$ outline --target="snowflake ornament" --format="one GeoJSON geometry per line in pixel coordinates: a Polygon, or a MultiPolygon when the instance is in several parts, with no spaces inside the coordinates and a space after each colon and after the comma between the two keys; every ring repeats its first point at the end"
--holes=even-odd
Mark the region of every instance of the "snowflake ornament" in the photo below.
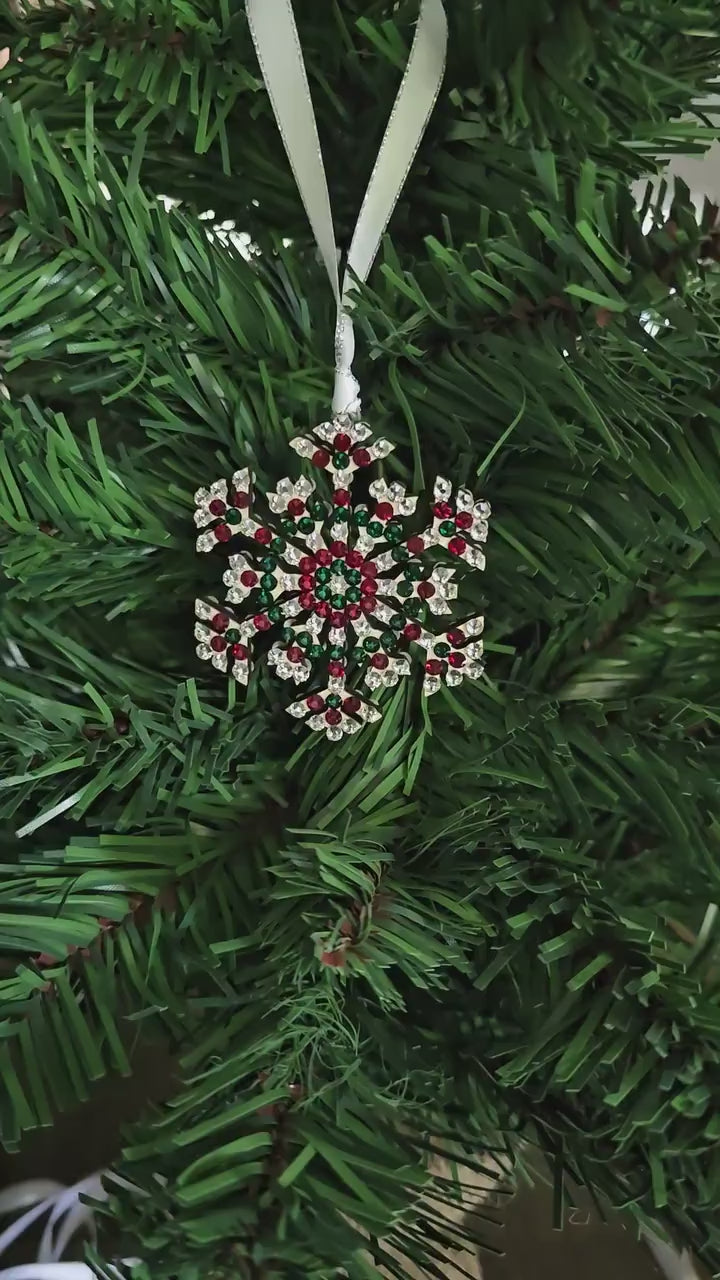
{"type": "Polygon", "coordinates": [[[376,479],[368,487],[371,503],[353,504],[352,486],[356,476],[393,451],[389,440],[373,440],[367,424],[342,416],[315,429],[315,439],[299,437],[290,442],[297,453],[331,478],[331,502],[319,497],[312,479],[284,480],[264,498],[254,492],[248,468],[235,473],[230,486],[223,479],[195,493],[195,523],[201,530],[196,547],[203,552],[228,543],[229,565],[222,579],[227,588],[226,607],[203,600],[196,601],[197,655],[246,686],[257,649],[282,678],[303,686],[317,672],[313,690],[288,706],[288,712],[335,742],[381,716],[371,696],[411,674],[411,659],[419,655],[425,668],[423,694],[432,695],[445,683],[451,686],[482,675],[482,617],[474,617],[460,624],[452,623],[451,602],[458,596],[454,561],[483,570],[490,506],[461,488],[453,499],[451,483],[441,477],[435,480],[431,523],[420,533],[405,532],[418,503],[399,483],[376,479]],[[440,550],[446,552],[450,563],[432,563],[440,550]]]}

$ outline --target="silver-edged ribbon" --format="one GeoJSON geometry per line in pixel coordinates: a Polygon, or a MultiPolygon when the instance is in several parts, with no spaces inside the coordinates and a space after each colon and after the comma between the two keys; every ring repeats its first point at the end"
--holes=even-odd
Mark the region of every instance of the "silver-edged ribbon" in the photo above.
{"type": "Polygon", "coordinates": [[[422,0],[410,55],[357,220],[341,282],[329,194],[309,86],[291,0],[246,0],[246,11],[263,78],[300,195],[333,291],[337,308],[333,413],[357,415],[360,411],[360,387],[352,372],[354,337],[352,316],[354,288],[367,278],[435,105],[444,75],[447,44],[447,20],[442,0],[422,0]]]}

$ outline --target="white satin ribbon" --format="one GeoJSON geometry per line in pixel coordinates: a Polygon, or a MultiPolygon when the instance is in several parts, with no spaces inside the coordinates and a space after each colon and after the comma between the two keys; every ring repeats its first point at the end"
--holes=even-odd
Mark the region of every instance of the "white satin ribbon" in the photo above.
{"type": "Polygon", "coordinates": [[[337,307],[333,412],[357,415],[360,410],[359,386],[352,372],[354,337],[351,315],[356,279],[365,282],[434,107],[444,75],[447,43],[447,22],[442,0],[422,0],[409,59],[358,217],[341,283],[330,200],[310,91],[291,0],[246,0],[247,16],[260,67],[295,180],[332,287],[337,307]]]}
{"type": "MultiPolygon", "coordinates": [[[[96,1201],[106,1200],[108,1194],[102,1179],[109,1179],[127,1188],[134,1189],[127,1181],[111,1173],[92,1175],[69,1187],[53,1181],[37,1179],[14,1185],[0,1192],[0,1217],[13,1213],[20,1213],[0,1234],[0,1256],[37,1221],[47,1215],[47,1221],[33,1262],[0,1268],[0,1280],[94,1280],[95,1272],[83,1261],[63,1261],[62,1257],[76,1232],[83,1228],[95,1239],[94,1208],[82,1201],[81,1196],[86,1195],[96,1201]]],[[[107,1265],[108,1274],[119,1275],[115,1267],[107,1265]]],[[[135,1260],[125,1258],[124,1264],[131,1266],[135,1260]]]]}

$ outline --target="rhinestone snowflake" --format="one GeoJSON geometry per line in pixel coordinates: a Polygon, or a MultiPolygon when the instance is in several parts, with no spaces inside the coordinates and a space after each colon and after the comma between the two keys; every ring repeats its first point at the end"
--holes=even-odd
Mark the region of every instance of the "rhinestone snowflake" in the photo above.
{"type": "Polygon", "coordinates": [[[287,709],[335,742],[381,716],[371,696],[411,674],[411,655],[420,653],[425,668],[423,694],[433,695],[443,683],[453,686],[482,674],[482,617],[446,627],[457,592],[453,560],[483,570],[490,506],[461,487],[453,500],[452,485],[442,477],[435,480],[431,523],[419,533],[406,533],[404,522],[415,513],[417,502],[399,483],[376,479],[367,488],[373,504],[353,503],[351,488],[357,474],[392,452],[393,444],[381,438],[373,443],[370,429],[362,422],[341,418],[315,428],[314,439],[299,437],[290,442],[297,453],[331,478],[331,502],[318,495],[312,479],[284,480],[264,497],[254,492],[249,470],[236,471],[230,486],[223,479],[196,492],[195,524],[202,529],[196,545],[202,552],[227,544],[230,564],[222,578],[227,590],[225,607],[205,600],[196,601],[198,655],[246,686],[256,648],[281,677],[302,685],[317,671],[316,688],[287,709]],[[449,563],[427,563],[439,551],[446,552],[449,563]]]}

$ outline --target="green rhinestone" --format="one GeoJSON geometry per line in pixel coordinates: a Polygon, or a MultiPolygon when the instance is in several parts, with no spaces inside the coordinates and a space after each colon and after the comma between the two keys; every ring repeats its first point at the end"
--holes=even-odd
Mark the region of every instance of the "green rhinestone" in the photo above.
{"type": "Polygon", "coordinates": [[[385,529],[385,537],[388,542],[397,543],[401,541],[404,537],[404,532],[401,525],[394,523],[389,523],[385,529]]]}
{"type": "Polygon", "coordinates": [[[308,648],[312,643],[312,637],[308,631],[303,631],[298,634],[296,638],[296,642],[302,649],[308,648]]]}
{"type": "Polygon", "coordinates": [[[360,527],[363,527],[367,525],[369,521],[369,512],[365,508],[360,508],[355,511],[353,516],[355,524],[360,527]]]}
{"type": "Polygon", "coordinates": [[[407,581],[400,581],[395,588],[396,594],[402,598],[406,598],[412,595],[414,589],[411,582],[407,581]]]}
{"type": "Polygon", "coordinates": [[[444,658],[451,652],[451,646],[444,642],[439,642],[434,645],[434,653],[439,657],[444,658]]]}
{"type": "Polygon", "coordinates": [[[343,507],[333,508],[331,512],[331,518],[332,522],[344,523],[349,520],[349,513],[347,508],[343,507]]]}
{"type": "Polygon", "coordinates": [[[331,646],[329,653],[329,658],[333,660],[339,660],[343,658],[345,654],[344,646],[331,646]]]}
{"type": "Polygon", "coordinates": [[[366,653],[373,653],[378,651],[380,647],[380,643],[376,637],[368,636],[363,643],[363,648],[366,653]]]}
{"type": "Polygon", "coordinates": [[[225,634],[225,638],[228,643],[235,643],[239,642],[241,637],[240,632],[237,628],[229,628],[225,634]]]}
{"type": "Polygon", "coordinates": [[[338,575],[342,574],[345,568],[345,562],[341,559],[336,559],[331,562],[330,569],[331,574],[338,575]]]}
{"type": "Polygon", "coordinates": [[[439,526],[439,533],[444,537],[452,537],[458,532],[455,524],[453,521],[445,520],[439,526]]]}
{"type": "Polygon", "coordinates": [[[397,563],[403,562],[409,560],[410,554],[406,547],[400,546],[392,548],[391,556],[392,560],[397,563]]]}
{"type": "Polygon", "coordinates": [[[331,596],[331,604],[334,609],[339,610],[343,608],[345,604],[345,598],[344,594],[335,594],[331,596]]]}
{"type": "Polygon", "coordinates": [[[422,565],[415,562],[407,565],[403,571],[405,577],[411,581],[421,581],[426,575],[426,571],[422,565]]]}
{"type": "MultiPolygon", "coordinates": [[[[281,608],[278,606],[274,606],[268,610],[268,617],[270,621],[275,623],[281,621],[283,616],[281,608]]],[[[292,636],[292,632],[290,632],[290,636],[292,636]]]]}
{"type": "Polygon", "coordinates": [[[271,592],[262,590],[258,594],[258,604],[262,607],[266,607],[270,605],[272,601],[272,596],[271,592]]]}
{"type": "Polygon", "coordinates": [[[277,558],[273,556],[268,555],[263,557],[260,563],[261,568],[266,572],[269,572],[277,568],[278,562],[277,558]]]}
{"type": "Polygon", "coordinates": [[[300,518],[298,523],[298,527],[300,531],[307,534],[312,532],[315,526],[315,522],[310,516],[300,518]]]}
{"type": "Polygon", "coordinates": [[[290,536],[294,535],[296,531],[295,522],[291,519],[282,519],[280,527],[286,535],[290,536]]]}
{"type": "Polygon", "coordinates": [[[318,600],[323,601],[329,601],[331,594],[331,589],[329,585],[321,585],[315,589],[315,594],[318,600]]]}
{"type": "Polygon", "coordinates": [[[260,585],[264,590],[271,591],[275,588],[276,583],[274,574],[270,573],[266,573],[261,576],[260,581],[260,585]]]}
{"type": "Polygon", "coordinates": [[[423,601],[416,599],[409,599],[405,606],[405,611],[409,616],[418,617],[423,613],[423,601]]]}
{"type": "Polygon", "coordinates": [[[389,626],[394,630],[401,630],[405,623],[405,618],[403,614],[395,613],[389,618],[389,626]]]}
{"type": "Polygon", "coordinates": [[[333,455],[332,463],[335,469],[340,470],[344,470],[349,465],[349,454],[342,452],[338,452],[333,455]]]}
{"type": "Polygon", "coordinates": [[[383,533],[384,527],[382,523],[377,521],[370,521],[367,527],[368,534],[374,538],[379,538],[383,533]]]}
{"type": "Polygon", "coordinates": [[[326,699],[326,706],[333,708],[337,708],[341,706],[341,702],[342,700],[340,696],[336,694],[330,694],[326,699]]]}
{"type": "Polygon", "coordinates": [[[318,500],[315,500],[308,504],[308,509],[311,515],[317,520],[321,520],[325,518],[326,514],[326,507],[324,503],[318,500]]]}
{"type": "Polygon", "coordinates": [[[358,603],[361,598],[361,593],[358,587],[350,587],[346,592],[346,600],[350,603],[358,603]]]}
{"type": "Polygon", "coordinates": [[[381,634],[380,638],[383,648],[387,651],[393,651],[396,646],[397,639],[394,633],[390,631],[386,631],[381,634]]]}
{"type": "Polygon", "coordinates": [[[359,584],[361,580],[361,575],[359,570],[351,568],[348,566],[344,566],[343,575],[348,583],[354,586],[359,584]]]}
{"type": "Polygon", "coordinates": [[[324,650],[324,646],[321,644],[313,644],[308,651],[308,656],[312,659],[317,659],[323,656],[324,650]]]}
{"type": "MultiPolygon", "coordinates": [[[[281,634],[283,642],[287,643],[294,642],[295,636],[293,628],[289,626],[285,626],[283,629],[281,634]]],[[[272,611],[280,613],[280,610],[276,608],[272,611]]]]}
{"type": "Polygon", "coordinates": [[[224,518],[227,523],[231,525],[237,525],[241,523],[242,518],[241,511],[230,507],[225,513],[224,518]]]}
{"type": "Polygon", "coordinates": [[[316,582],[322,584],[328,583],[332,575],[331,570],[327,567],[322,567],[316,570],[315,576],[316,582]]]}
{"type": "Polygon", "coordinates": [[[275,537],[270,544],[271,551],[279,554],[286,550],[286,542],[283,538],[275,537]]]}

